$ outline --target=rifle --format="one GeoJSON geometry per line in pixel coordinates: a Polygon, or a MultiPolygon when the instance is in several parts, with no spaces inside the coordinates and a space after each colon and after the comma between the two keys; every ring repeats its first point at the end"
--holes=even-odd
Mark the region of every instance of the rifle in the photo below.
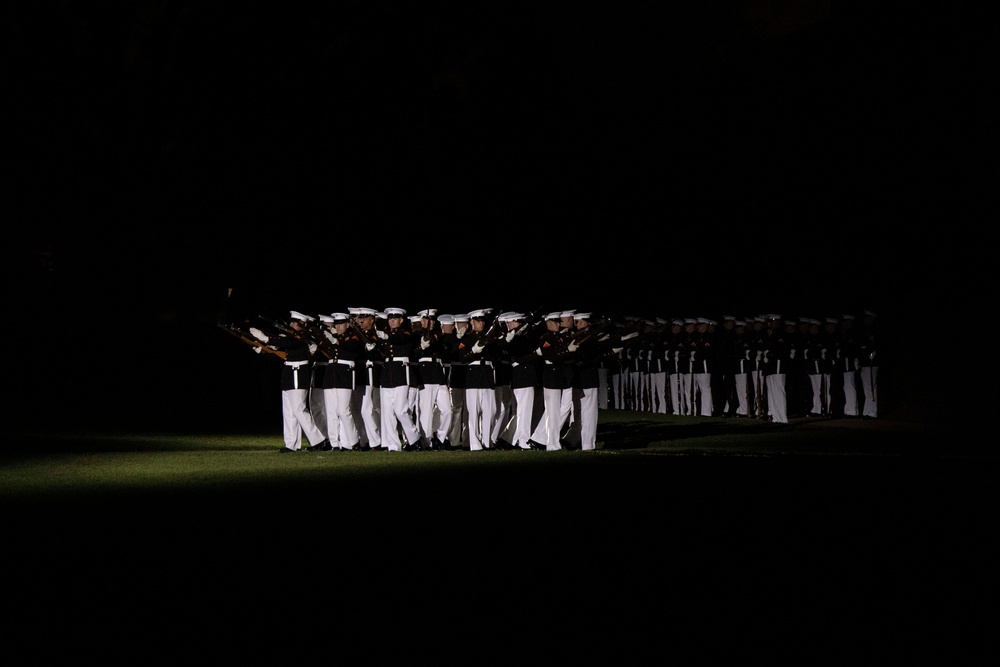
{"type": "Polygon", "coordinates": [[[337,355],[333,345],[326,337],[325,329],[314,322],[302,322],[302,330],[296,330],[289,324],[281,320],[276,320],[258,314],[258,318],[268,323],[280,333],[304,340],[308,343],[316,344],[318,350],[328,359],[334,359],[337,355]]]}
{"type": "Polygon", "coordinates": [[[259,348],[265,352],[276,356],[283,360],[286,360],[286,352],[282,350],[275,350],[253,337],[246,334],[234,326],[218,322],[218,326],[235,337],[252,346],[259,348]]]}
{"type": "Polygon", "coordinates": [[[544,321],[544,316],[541,314],[543,309],[540,307],[529,314],[525,319],[525,323],[515,329],[514,337],[519,337],[525,335],[528,331],[544,321]]]}
{"type": "Polygon", "coordinates": [[[353,318],[348,320],[349,326],[365,344],[375,344],[377,349],[382,356],[386,356],[386,351],[383,346],[381,340],[374,334],[370,335],[357,324],[353,318]]]}

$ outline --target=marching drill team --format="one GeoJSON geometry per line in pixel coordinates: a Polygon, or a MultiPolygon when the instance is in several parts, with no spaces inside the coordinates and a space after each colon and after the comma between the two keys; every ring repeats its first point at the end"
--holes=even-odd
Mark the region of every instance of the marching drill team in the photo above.
{"type": "Polygon", "coordinates": [[[875,313],[866,309],[861,316],[787,319],[778,314],[745,317],[652,319],[626,317],[617,321],[574,310],[536,313],[482,309],[460,314],[441,314],[430,308],[408,317],[404,308],[354,308],[316,317],[291,310],[288,322],[268,321],[264,328],[222,325],[256,351],[280,357],[284,453],[300,451],[596,450],[598,411],[606,408],[695,417],[755,418],[781,424],[795,417],[856,418],[878,418],[878,367],[875,313]]]}

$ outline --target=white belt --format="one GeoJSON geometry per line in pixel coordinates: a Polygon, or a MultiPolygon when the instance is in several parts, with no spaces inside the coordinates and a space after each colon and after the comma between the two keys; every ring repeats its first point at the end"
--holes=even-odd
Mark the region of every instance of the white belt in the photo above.
{"type": "Polygon", "coordinates": [[[517,367],[521,364],[518,362],[512,362],[512,367],[517,367]]]}
{"type": "Polygon", "coordinates": [[[350,367],[352,370],[355,366],[354,360],[344,360],[338,359],[335,363],[346,365],[350,367]]]}
{"type": "Polygon", "coordinates": [[[468,365],[486,365],[492,367],[494,362],[490,361],[477,360],[477,361],[468,362],[468,365]]]}
{"type": "Polygon", "coordinates": [[[440,362],[440,360],[434,357],[424,357],[419,359],[419,362],[440,362]]]}
{"type": "Polygon", "coordinates": [[[309,363],[307,359],[306,361],[285,361],[285,365],[296,368],[300,367],[309,363]]]}
{"type": "Polygon", "coordinates": [[[403,363],[408,365],[410,362],[410,357],[393,357],[388,359],[387,357],[386,362],[398,362],[403,363]]]}

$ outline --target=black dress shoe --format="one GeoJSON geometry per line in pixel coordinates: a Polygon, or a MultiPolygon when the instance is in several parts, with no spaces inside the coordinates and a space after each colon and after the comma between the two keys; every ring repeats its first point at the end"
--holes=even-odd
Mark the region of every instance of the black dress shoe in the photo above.
{"type": "Polygon", "coordinates": [[[349,448],[344,451],[364,451],[368,449],[367,444],[363,445],[359,441],[349,448]]]}
{"type": "Polygon", "coordinates": [[[531,450],[539,451],[543,451],[547,449],[546,445],[537,442],[529,438],[528,443],[531,450]]]}
{"type": "Polygon", "coordinates": [[[279,449],[279,453],[288,453],[296,451],[291,449],[286,446],[279,449]]]}
{"type": "Polygon", "coordinates": [[[494,447],[499,450],[505,450],[505,451],[513,449],[513,445],[508,441],[501,438],[496,441],[494,447]]]}
{"type": "Polygon", "coordinates": [[[310,452],[317,451],[328,451],[332,450],[332,446],[327,438],[319,443],[310,446],[305,450],[310,452]]]}
{"type": "Polygon", "coordinates": [[[451,443],[449,439],[446,438],[441,444],[441,449],[445,451],[452,451],[456,449],[451,443]]]}
{"type": "Polygon", "coordinates": [[[385,447],[381,446],[374,446],[376,447],[371,447],[366,451],[385,451],[386,449],[385,447]]]}
{"type": "Polygon", "coordinates": [[[436,451],[440,451],[444,450],[444,445],[441,440],[436,437],[437,436],[432,436],[430,443],[429,449],[436,451]]]}

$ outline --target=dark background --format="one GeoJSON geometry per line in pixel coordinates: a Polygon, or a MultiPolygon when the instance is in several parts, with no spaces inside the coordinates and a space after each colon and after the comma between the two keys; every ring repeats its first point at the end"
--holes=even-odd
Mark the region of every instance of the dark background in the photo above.
{"type": "Polygon", "coordinates": [[[896,404],[913,401],[923,367],[913,361],[937,340],[919,320],[961,313],[986,266],[976,263],[982,240],[965,233],[978,174],[964,157],[980,112],[972,100],[977,43],[963,37],[950,16],[919,2],[852,15],[821,1],[773,2],[632,3],[626,7],[581,3],[511,4],[348,2],[278,8],[236,3],[120,2],[91,7],[39,2],[11,17],[10,211],[4,257],[7,290],[6,329],[28,342],[16,350],[9,384],[30,410],[74,423],[110,419],[183,426],[191,417],[230,429],[279,411],[272,366],[215,326],[219,318],[329,313],[355,306],[420,310],[574,308],[612,315],[683,317],[777,313],[821,318],[872,309],[898,353],[896,404]],[[55,384],[73,398],[56,410],[36,394],[55,384]]]}

